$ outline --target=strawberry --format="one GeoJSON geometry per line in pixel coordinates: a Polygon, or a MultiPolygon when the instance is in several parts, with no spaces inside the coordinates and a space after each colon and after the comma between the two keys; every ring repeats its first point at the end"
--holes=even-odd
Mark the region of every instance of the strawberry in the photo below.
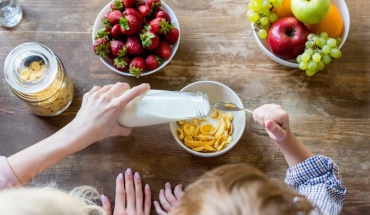
{"type": "Polygon", "coordinates": [[[110,42],[110,46],[111,52],[114,57],[121,57],[125,56],[126,52],[127,52],[127,48],[126,45],[122,42],[118,40],[114,40],[110,42]]]}
{"type": "Polygon", "coordinates": [[[103,38],[99,38],[94,42],[93,47],[94,53],[99,56],[104,58],[108,56],[110,53],[110,43],[109,39],[103,38]]]}
{"type": "Polygon", "coordinates": [[[177,28],[173,27],[173,29],[172,27],[164,37],[167,42],[171,45],[175,44],[177,41],[179,37],[179,30],[177,28]]]}
{"type": "Polygon", "coordinates": [[[162,59],[156,55],[151,54],[147,56],[145,60],[145,68],[149,70],[153,70],[159,67],[162,63],[162,59]]]}
{"type": "Polygon", "coordinates": [[[152,10],[154,11],[161,7],[161,1],[159,0],[148,0],[147,3],[147,4],[151,9],[152,10]]]}
{"type": "Polygon", "coordinates": [[[139,12],[134,9],[130,8],[128,8],[122,13],[125,15],[132,15],[139,19],[141,24],[142,23],[144,22],[144,18],[139,12]]]}
{"type": "Polygon", "coordinates": [[[155,13],[155,17],[158,18],[165,18],[168,23],[171,23],[171,19],[167,12],[163,11],[162,9],[158,9],[155,13]]]}
{"type": "Polygon", "coordinates": [[[109,39],[111,29],[108,27],[105,27],[101,28],[98,30],[96,35],[94,39],[97,40],[95,39],[101,38],[105,38],[109,39]]]}
{"type": "Polygon", "coordinates": [[[111,4],[110,6],[112,11],[115,10],[121,10],[125,7],[124,6],[121,0],[114,0],[111,4]]]}
{"type": "Polygon", "coordinates": [[[104,26],[107,27],[112,27],[112,25],[108,18],[108,17],[110,13],[109,11],[108,13],[104,14],[101,20],[104,26]]]}
{"type": "Polygon", "coordinates": [[[140,34],[140,38],[142,42],[143,47],[148,50],[154,50],[158,45],[160,41],[159,36],[154,32],[150,29],[150,30],[143,32],[145,33],[140,34]]]}
{"type": "Polygon", "coordinates": [[[130,55],[138,55],[142,53],[144,49],[141,43],[141,40],[136,36],[128,36],[127,38],[126,45],[127,49],[127,53],[130,55]]]}
{"type": "Polygon", "coordinates": [[[125,37],[122,33],[121,30],[121,28],[119,24],[115,24],[112,28],[110,33],[112,37],[116,40],[124,41],[125,37]]]}
{"type": "Polygon", "coordinates": [[[150,22],[150,26],[153,30],[155,32],[158,34],[167,34],[168,30],[169,32],[170,24],[165,20],[167,19],[161,18],[159,17],[154,19],[150,22]]]}
{"type": "Polygon", "coordinates": [[[161,41],[158,46],[155,50],[155,54],[156,52],[161,58],[165,60],[170,58],[171,54],[171,48],[169,44],[165,41],[161,41]]]}
{"type": "Polygon", "coordinates": [[[141,72],[145,70],[145,64],[144,60],[140,57],[135,57],[137,58],[133,58],[129,65],[129,72],[134,75],[135,75],[138,79],[140,75],[141,73],[141,72]]]}
{"type": "Polygon", "coordinates": [[[140,5],[138,8],[139,13],[144,17],[150,16],[150,11],[151,13],[150,7],[148,5],[144,4],[145,5],[140,5]]]}
{"type": "Polygon", "coordinates": [[[128,69],[130,62],[130,58],[127,56],[123,56],[125,57],[118,57],[114,58],[114,67],[119,70],[122,71],[124,71],[128,69]]]}
{"type": "Polygon", "coordinates": [[[130,8],[134,7],[137,2],[137,0],[123,0],[123,5],[124,3],[125,8],[130,8]]]}
{"type": "Polygon", "coordinates": [[[123,17],[123,13],[122,12],[118,10],[113,10],[115,11],[110,12],[108,16],[108,18],[110,22],[112,25],[117,24],[120,22],[120,18],[123,17]]]}
{"type": "Polygon", "coordinates": [[[134,34],[140,30],[141,26],[140,20],[136,17],[132,15],[127,15],[123,17],[122,16],[119,22],[119,23],[121,26],[121,32],[126,35],[130,35],[134,34]]]}

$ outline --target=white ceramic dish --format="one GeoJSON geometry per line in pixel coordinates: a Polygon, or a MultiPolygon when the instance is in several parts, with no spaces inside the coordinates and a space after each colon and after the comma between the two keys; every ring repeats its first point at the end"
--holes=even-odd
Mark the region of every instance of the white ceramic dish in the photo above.
{"type": "MultiPolygon", "coordinates": [[[[223,101],[227,101],[232,102],[240,107],[244,107],[241,100],[237,94],[233,90],[227,86],[221,83],[212,81],[198,81],[200,82],[195,82],[188,85],[180,90],[186,92],[195,92],[200,91],[205,93],[208,95],[211,106],[218,102],[223,101]]],[[[234,115],[234,119],[232,123],[234,128],[232,135],[232,142],[227,145],[223,150],[215,152],[197,152],[192,150],[184,145],[183,141],[179,139],[177,134],[176,129],[181,127],[177,122],[171,122],[170,124],[171,132],[175,139],[177,143],[189,153],[201,157],[213,157],[221,155],[227,152],[235,146],[240,139],[245,129],[246,119],[246,115],[244,111],[236,111],[231,113],[235,114],[234,115]]]]}
{"type": "MultiPolygon", "coordinates": [[[[253,35],[258,45],[265,54],[273,60],[278,63],[286,66],[294,68],[298,68],[298,64],[295,59],[288,60],[280,58],[274,55],[268,48],[266,41],[266,39],[260,39],[258,36],[256,31],[255,31],[253,23],[251,23],[251,27],[252,29],[253,35]]],[[[331,4],[332,3],[337,7],[341,14],[344,25],[344,27],[343,31],[341,35],[342,42],[339,47],[340,48],[342,47],[346,40],[349,32],[350,24],[350,18],[348,9],[346,4],[344,0],[331,0],[331,4]]]]}
{"type": "MultiPolygon", "coordinates": [[[[178,40],[174,45],[170,45],[172,50],[171,55],[169,59],[163,61],[162,63],[157,69],[148,71],[148,70],[143,71],[139,76],[143,76],[151,74],[156,72],[160,70],[168,64],[174,56],[178,48],[180,41],[181,34],[180,27],[179,23],[175,14],[173,11],[165,2],[161,1],[161,9],[167,12],[171,18],[171,22],[179,31],[180,32],[178,40]]],[[[112,2],[109,2],[99,13],[94,23],[92,33],[92,42],[94,43],[95,39],[94,38],[97,33],[98,30],[103,27],[103,24],[101,20],[103,16],[111,10],[110,6],[112,2]]],[[[136,77],[128,72],[123,72],[116,69],[113,65],[113,60],[108,58],[100,58],[100,59],[103,63],[105,65],[110,69],[115,72],[122,75],[127,76],[136,77]]]]}

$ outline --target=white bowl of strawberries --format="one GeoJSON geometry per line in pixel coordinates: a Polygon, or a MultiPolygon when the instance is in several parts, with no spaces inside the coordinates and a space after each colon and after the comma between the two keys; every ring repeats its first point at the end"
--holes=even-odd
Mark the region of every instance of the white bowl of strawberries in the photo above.
{"type": "Polygon", "coordinates": [[[117,73],[126,76],[139,77],[151,74],[161,69],[169,63],[177,51],[180,41],[180,27],[177,18],[171,8],[165,3],[159,0],[145,0],[138,4],[136,0],[113,0],[102,9],[95,20],[92,33],[93,51],[108,68],[117,73]]]}

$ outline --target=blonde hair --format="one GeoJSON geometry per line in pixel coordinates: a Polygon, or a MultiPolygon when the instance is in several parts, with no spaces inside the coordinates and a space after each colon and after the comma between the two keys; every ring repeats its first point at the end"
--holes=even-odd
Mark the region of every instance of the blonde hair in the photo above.
{"type": "Polygon", "coordinates": [[[68,193],[57,189],[53,187],[39,188],[16,188],[5,190],[0,192],[0,214],[13,215],[107,215],[106,211],[101,207],[96,204],[100,196],[95,188],[87,186],[82,186],[72,190],[72,191],[68,193]]]}
{"type": "Polygon", "coordinates": [[[183,197],[177,206],[171,211],[170,215],[183,215],[187,214],[206,215],[266,215],[270,214],[281,215],[286,215],[309,214],[313,208],[308,200],[294,192],[284,184],[279,184],[265,177],[263,173],[254,167],[246,164],[227,164],[207,172],[185,190],[183,197]]]}

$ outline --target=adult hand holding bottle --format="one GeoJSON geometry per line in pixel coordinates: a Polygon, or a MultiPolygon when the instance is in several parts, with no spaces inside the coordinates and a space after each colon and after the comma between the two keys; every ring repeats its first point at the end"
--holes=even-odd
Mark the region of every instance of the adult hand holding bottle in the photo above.
{"type": "Polygon", "coordinates": [[[76,116],[71,122],[54,134],[47,138],[9,157],[8,160],[9,164],[20,184],[25,184],[37,175],[67,156],[85,148],[93,143],[112,136],[128,136],[133,129],[120,126],[117,122],[118,116],[129,102],[149,90],[150,86],[147,84],[142,84],[129,90],[125,94],[120,95],[122,91],[130,88],[129,84],[121,83],[115,84],[102,87],[94,87],[84,95],[81,107],[76,116]]]}

